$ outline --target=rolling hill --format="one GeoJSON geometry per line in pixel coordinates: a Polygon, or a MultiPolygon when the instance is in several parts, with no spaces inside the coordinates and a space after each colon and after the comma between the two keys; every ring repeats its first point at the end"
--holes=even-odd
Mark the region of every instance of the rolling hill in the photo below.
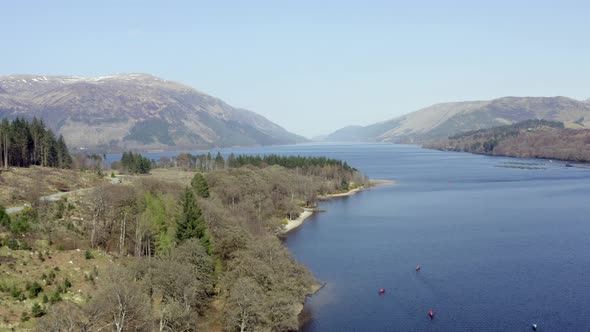
{"type": "Polygon", "coordinates": [[[126,149],[163,150],[262,145],[292,144],[307,141],[304,137],[293,134],[262,116],[250,111],[233,107],[219,99],[182,84],[145,74],[120,74],[102,77],[46,76],[23,75],[0,76],[0,117],[13,118],[17,116],[31,118],[35,116],[43,119],[48,126],[58,133],[63,134],[70,146],[113,151],[126,149]]]}
{"type": "Polygon", "coordinates": [[[367,126],[349,126],[336,131],[326,137],[325,141],[375,141],[405,143],[421,142],[443,138],[464,132],[511,124],[531,119],[540,119],[563,122],[569,128],[584,128],[590,125],[590,103],[585,102],[565,97],[504,97],[488,101],[476,101],[441,103],[386,121],[367,126]]]}

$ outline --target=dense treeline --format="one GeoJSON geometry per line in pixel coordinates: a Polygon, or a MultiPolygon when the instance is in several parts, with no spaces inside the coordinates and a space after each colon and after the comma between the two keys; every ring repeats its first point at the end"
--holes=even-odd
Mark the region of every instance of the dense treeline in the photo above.
{"type": "Polygon", "coordinates": [[[218,151],[216,156],[212,157],[211,153],[196,155],[185,153],[172,158],[164,157],[153,163],[155,167],[180,167],[187,170],[194,170],[202,172],[225,169],[238,168],[245,166],[264,167],[276,165],[289,169],[295,169],[298,174],[314,176],[319,176],[338,183],[339,190],[346,190],[350,189],[350,184],[363,185],[368,181],[361,176],[357,169],[350,166],[345,162],[339,160],[322,157],[289,156],[271,155],[236,155],[232,153],[225,159],[218,151]]]}
{"type": "MultiPolygon", "coordinates": [[[[230,167],[218,158],[210,158],[212,171],[193,173],[190,183],[167,182],[149,177],[137,177],[127,185],[106,184],[88,192],[77,207],[63,201],[33,205],[31,209],[18,215],[7,217],[0,208],[0,226],[12,248],[37,250],[37,244],[50,242],[67,250],[86,249],[86,259],[92,259],[92,252],[106,252],[119,263],[107,273],[92,272],[84,279],[94,287],[90,296],[76,295],[84,300],[66,301],[63,286],[31,313],[34,317],[43,316],[38,325],[39,331],[92,330],[101,328],[117,331],[183,331],[212,330],[211,326],[228,331],[286,331],[298,328],[297,308],[317,284],[311,274],[293,259],[280,240],[286,222],[297,217],[305,206],[315,206],[318,195],[335,192],[366,184],[366,178],[344,163],[324,158],[278,157],[244,157],[238,158],[244,166],[230,167]]],[[[6,292],[24,287],[13,285],[6,292]]],[[[183,176],[185,171],[169,170],[183,176]]]]}
{"type": "Polygon", "coordinates": [[[26,167],[37,165],[49,167],[70,168],[72,165],[72,159],[69,153],[64,137],[60,135],[58,139],[50,129],[46,128],[43,121],[35,118],[30,122],[23,118],[16,118],[11,122],[7,119],[3,119],[0,125],[0,166],[7,168],[11,166],[26,167]]]}
{"type": "Polygon", "coordinates": [[[183,153],[171,158],[167,157],[163,157],[155,163],[159,167],[179,167],[187,169],[194,169],[200,171],[207,171],[216,169],[231,168],[237,168],[248,165],[259,167],[278,165],[289,169],[298,168],[306,169],[313,167],[324,167],[326,166],[333,167],[337,166],[348,172],[358,171],[351,167],[344,161],[322,157],[290,156],[284,156],[272,154],[270,155],[236,155],[232,152],[226,159],[218,152],[214,158],[209,151],[207,154],[193,155],[189,153],[183,153]]]}
{"type": "Polygon", "coordinates": [[[222,169],[226,167],[226,162],[222,155],[218,152],[214,158],[210,152],[206,154],[195,155],[188,153],[183,153],[171,158],[165,156],[160,158],[158,161],[155,161],[156,166],[161,168],[178,167],[188,170],[194,170],[204,172],[218,169],[222,169]]]}
{"type": "Polygon", "coordinates": [[[130,151],[128,152],[123,152],[121,160],[121,165],[125,171],[130,172],[128,173],[147,174],[151,169],[152,165],[151,160],[147,158],[138,153],[134,153],[130,151]]]}
{"type": "Polygon", "coordinates": [[[251,165],[259,167],[264,166],[278,165],[287,168],[300,168],[307,169],[313,167],[338,167],[347,172],[356,171],[345,162],[339,160],[322,157],[289,156],[271,155],[258,156],[246,155],[240,155],[236,156],[232,153],[228,158],[228,166],[236,168],[247,165],[251,165]]]}
{"type": "Polygon", "coordinates": [[[543,120],[529,120],[508,126],[503,126],[460,134],[445,140],[428,144],[424,147],[452,151],[459,151],[483,154],[527,158],[543,158],[586,162],[590,161],[590,130],[583,130],[565,129],[563,123],[543,120]]]}

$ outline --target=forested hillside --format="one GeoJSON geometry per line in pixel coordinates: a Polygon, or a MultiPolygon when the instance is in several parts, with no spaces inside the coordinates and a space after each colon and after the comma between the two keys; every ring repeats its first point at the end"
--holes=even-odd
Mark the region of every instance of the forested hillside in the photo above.
{"type": "Polygon", "coordinates": [[[89,149],[95,151],[124,151],[130,149],[149,149],[178,151],[184,149],[261,145],[293,144],[308,141],[303,137],[293,134],[262,116],[251,111],[234,107],[221,100],[186,85],[145,74],[116,74],[102,77],[23,75],[0,76],[0,117],[7,118],[23,117],[28,118],[39,117],[57,133],[64,135],[71,147],[89,149]]]}
{"type": "Polygon", "coordinates": [[[297,217],[305,206],[315,206],[319,194],[337,192],[366,184],[367,179],[356,170],[342,162],[326,158],[234,156],[225,160],[222,156],[185,156],[179,158],[190,160],[190,164],[175,168],[155,169],[152,175],[129,175],[123,184],[105,184],[79,197],[52,203],[36,204],[17,215],[1,215],[0,261],[17,256],[10,265],[0,265],[0,272],[9,276],[0,283],[0,299],[7,309],[0,311],[5,327],[36,329],[40,331],[95,330],[102,328],[118,331],[282,331],[298,329],[298,311],[306,296],[312,292],[317,283],[306,269],[293,260],[279,238],[287,221],[297,217]],[[52,263],[59,267],[58,260],[65,260],[59,271],[48,272],[52,263]],[[199,172],[194,172],[197,160],[203,160],[199,172]],[[33,269],[39,263],[42,269],[33,269]]]}
{"type": "Polygon", "coordinates": [[[429,143],[424,147],[452,151],[460,151],[483,154],[529,158],[542,158],[584,162],[590,161],[590,130],[580,129],[565,129],[563,123],[543,120],[528,120],[513,125],[473,131],[453,136],[445,140],[429,143]]]}

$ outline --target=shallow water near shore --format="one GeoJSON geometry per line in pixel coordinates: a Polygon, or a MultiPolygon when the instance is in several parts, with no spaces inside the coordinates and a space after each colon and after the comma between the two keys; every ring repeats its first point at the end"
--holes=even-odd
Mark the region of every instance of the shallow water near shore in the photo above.
{"type": "Polygon", "coordinates": [[[564,162],[532,161],[543,166],[532,169],[501,167],[507,163],[532,162],[527,160],[427,150],[412,146],[385,144],[340,144],[335,145],[309,145],[221,150],[225,156],[231,152],[247,154],[323,155],[344,160],[374,179],[396,180],[396,185],[385,185],[347,197],[321,202],[323,212],[314,214],[301,226],[288,234],[285,243],[299,262],[306,265],[325,286],[307,301],[304,311],[306,317],[302,332],[328,331],[530,331],[533,323],[539,324],[539,331],[590,331],[590,316],[586,312],[590,297],[590,170],[566,167],[564,162]],[[430,309],[437,313],[432,321],[427,314],[430,309]],[[378,288],[386,288],[385,295],[377,295],[378,288]],[[419,272],[414,271],[417,264],[423,266],[419,272]]]}

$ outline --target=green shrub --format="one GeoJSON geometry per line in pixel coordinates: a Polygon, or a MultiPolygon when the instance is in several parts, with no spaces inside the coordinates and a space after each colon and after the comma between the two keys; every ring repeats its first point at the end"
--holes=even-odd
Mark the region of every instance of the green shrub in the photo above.
{"type": "Polygon", "coordinates": [[[46,314],[46,312],[44,308],[39,303],[35,303],[32,307],[31,312],[32,316],[35,317],[40,317],[46,314]]]}
{"type": "Polygon", "coordinates": [[[71,281],[66,277],[64,281],[64,293],[68,289],[72,287],[71,281]]]}
{"type": "Polygon", "coordinates": [[[48,301],[52,304],[62,301],[62,298],[60,293],[57,289],[48,301]]]}
{"type": "Polygon", "coordinates": [[[90,260],[88,259],[93,259],[94,257],[92,252],[88,249],[85,252],[85,259],[90,260]]]}
{"type": "Polygon", "coordinates": [[[66,200],[62,198],[62,199],[57,202],[56,204],[56,208],[54,216],[54,219],[58,220],[63,218],[66,207],[66,200]]]}
{"type": "Polygon", "coordinates": [[[29,298],[36,298],[40,292],[41,293],[43,290],[43,289],[40,284],[35,281],[31,284],[27,283],[27,287],[26,288],[29,294],[29,298]]]}
{"type": "Polygon", "coordinates": [[[6,245],[12,250],[19,250],[20,248],[18,240],[17,240],[13,238],[10,238],[6,241],[6,245]]]}
{"type": "Polygon", "coordinates": [[[16,299],[20,301],[24,301],[26,298],[22,291],[23,290],[21,290],[15,286],[14,285],[11,291],[11,296],[16,299]]]}
{"type": "Polygon", "coordinates": [[[14,234],[24,234],[31,230],[31,225],[28,217],[26,214],[22,214],[20,215],[19,215],[11,221],[10,226],[10,231],[14,234]]]}
{"type": "Polygon", "coordinates": [[[0,206],[0,225],[6,227],[8,227],[9,226],[11,221],[9,216],[6,212],[5,208],[2,206],[0,206]]]}
{"type": "Polygon", "coordinates": [[[49,275],[45,275],[45,272],[42,276],[43,279],[45,279],[47,285],[50,285],[54,283],[56,276],[55,272],[52,269],[49,273],[49,275]]]}
{"type": "Polygon", "coordinates": [[[31,250],[31,248],[27,242],[25,241],[19,241],[19,244],[20,250],[31,250]]]}

